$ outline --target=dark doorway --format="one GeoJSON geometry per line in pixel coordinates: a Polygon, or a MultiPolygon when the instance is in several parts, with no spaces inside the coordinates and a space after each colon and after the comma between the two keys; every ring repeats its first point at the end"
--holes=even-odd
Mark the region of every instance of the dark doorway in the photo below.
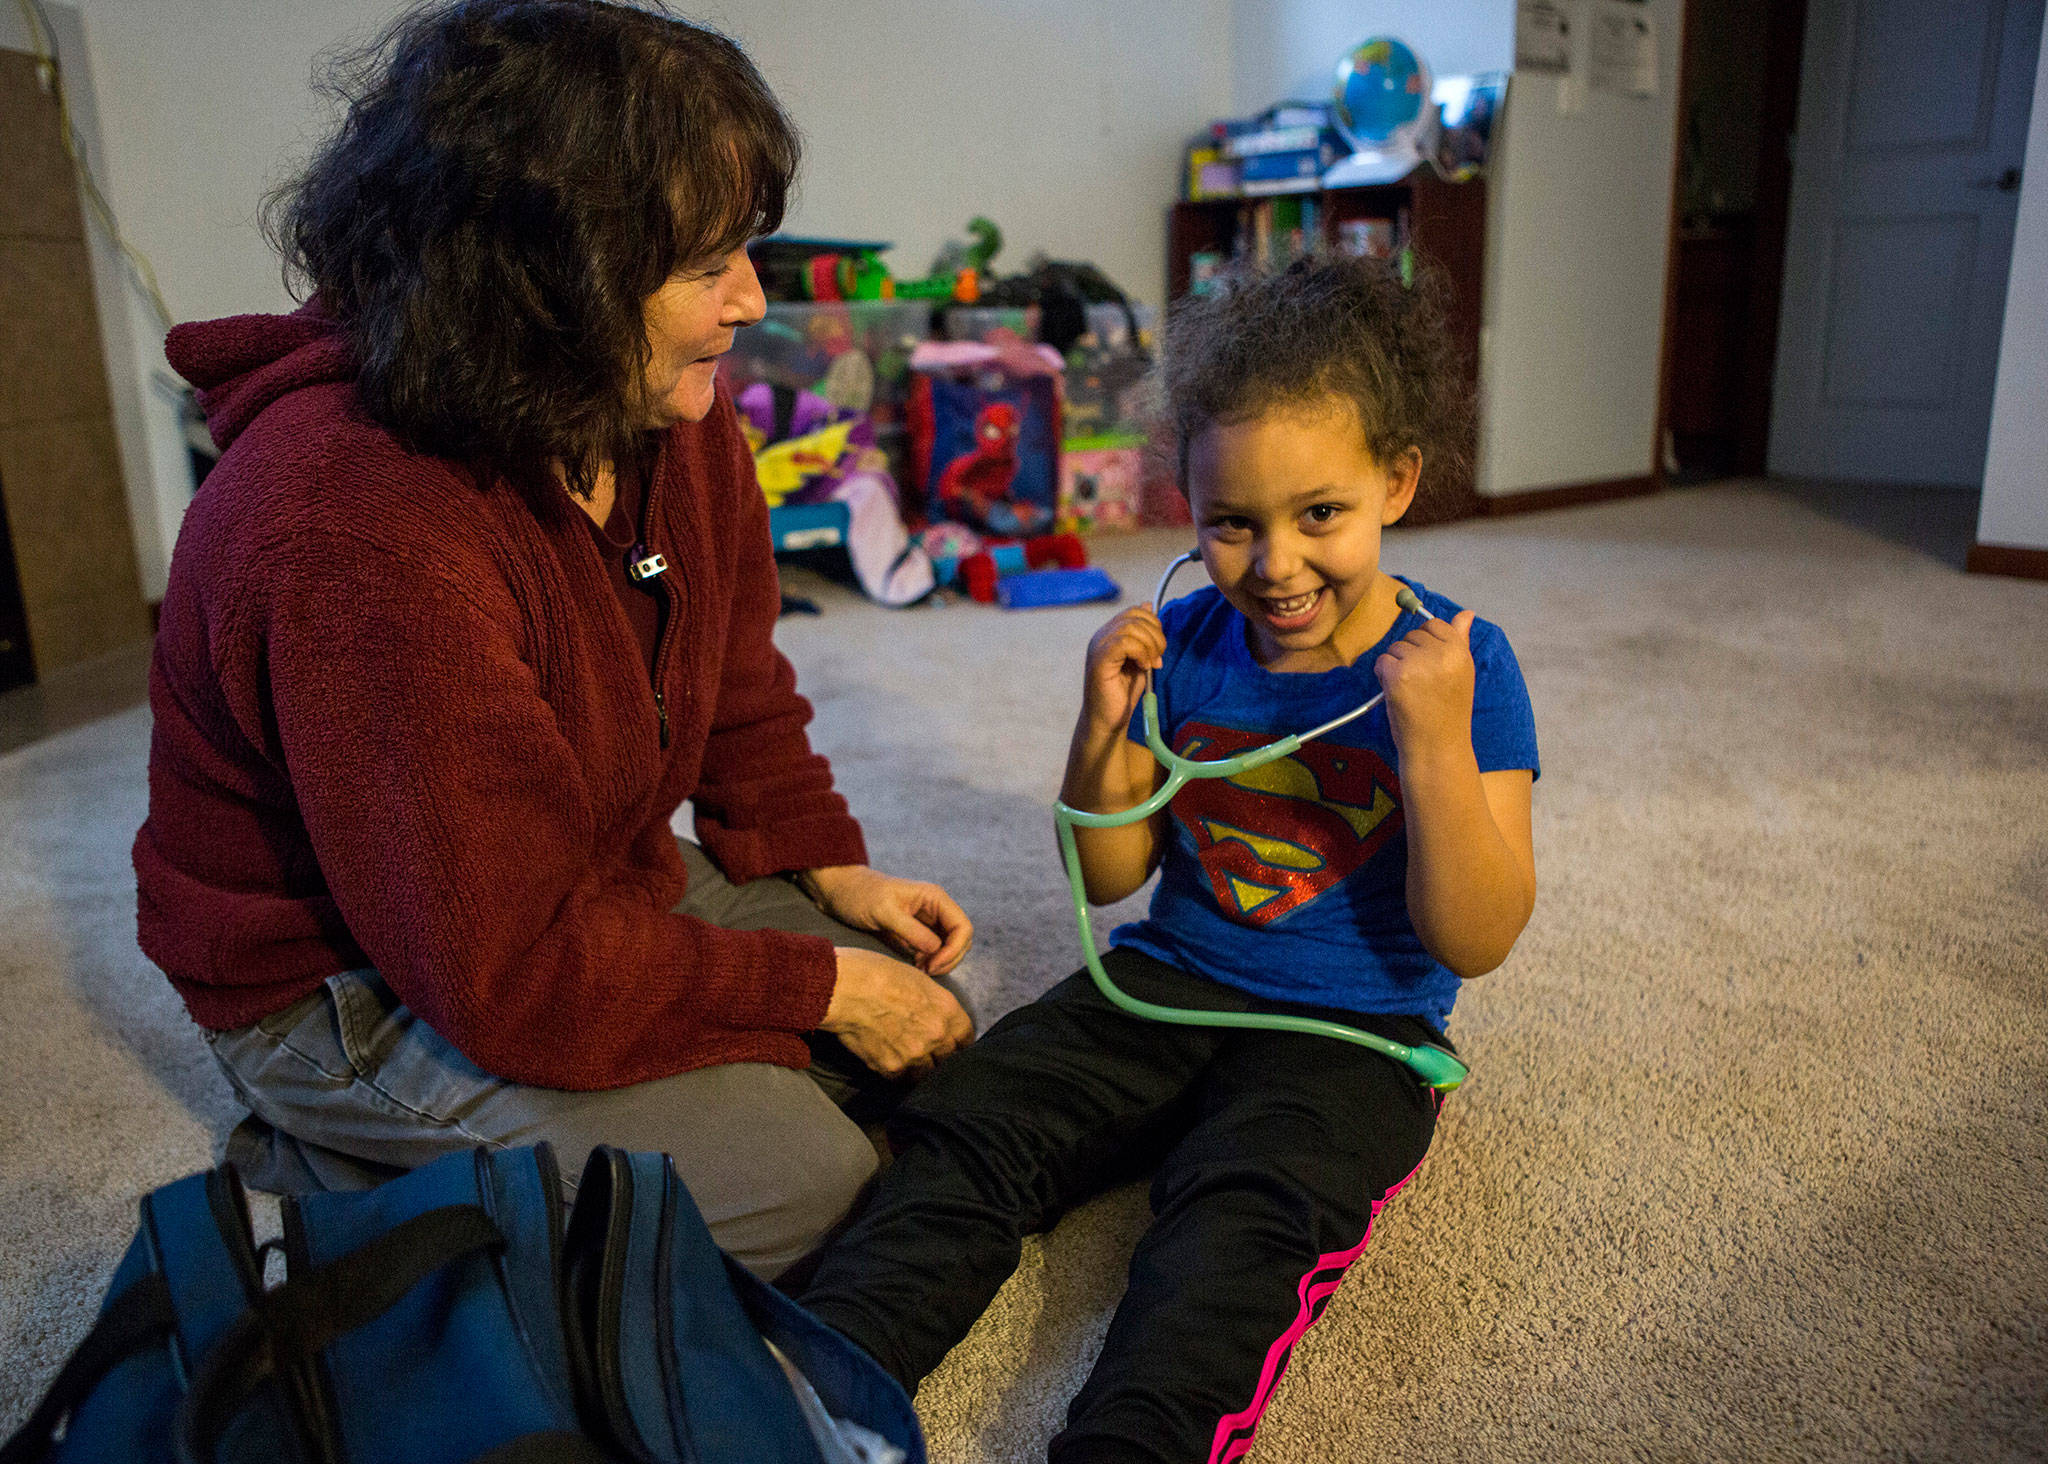
{"type": "Polygon", "coordinates": [[[1690,0],[1685,9],[1671,319],[1665,391],[1666,453],[1676,482],[1765,473],[1791,180],[1791,138],[1796,121],[1807,0],[1690,0]]]}
{"type": "Polygon", "coordinates": [[[5,510],[4,495],[0,495],[0,692],[35,681],[35,666],[29,641],[27,620],[5,510]]]}

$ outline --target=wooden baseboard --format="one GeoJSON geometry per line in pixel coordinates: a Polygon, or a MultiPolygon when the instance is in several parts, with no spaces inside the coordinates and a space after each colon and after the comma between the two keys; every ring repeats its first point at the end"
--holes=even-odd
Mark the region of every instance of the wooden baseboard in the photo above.
{"type": "Polygon", "coordinates": [[[1967,553],[1966,568],[1970,573],[2048,580],[2048,549],[1981,543],[1973,543],[1967,553]]]}
{"type": "Polygon", "coordinates": [[[1642,476],[1592,481],[1478,498],[1480,516],[1493,517],[1586,504],[1649,494],[1657,491],[1661,484],[1656,476],[1647,474],[1642,476]]]}

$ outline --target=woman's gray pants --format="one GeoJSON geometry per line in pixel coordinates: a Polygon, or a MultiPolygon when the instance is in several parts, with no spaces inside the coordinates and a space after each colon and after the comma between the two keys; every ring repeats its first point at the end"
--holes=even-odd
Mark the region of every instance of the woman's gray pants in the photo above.
{"type": "MultiPolygon", "coordinates": [[[[833,1037],[813,1033],[814,1066],[803,1072],[767,1063],[724,1064],[608,1091],[562,1091],[506,1082],[478,1068],[396,998],[374,968],[337,973],[318,992],[246,1028],[205,1034],[224,1072],[253,1115],[230,1136],[226,1155],[256,1188],[286,1193],[366,1187],[457,1149],[552,1143],[571,1193],[587,1153],[598,1144],[669,1153],[720,1245],[758,1274],[772,1279],[812,1250],[841,1220],[878,1167],[876,1151],[860,1125],[884,1114],[901,1092],[863,1067],[833,1037]]],[[[879,938],[838,924],[783,878],[766,878],[735,887],[691,841],[681,840],[690,888],[678,911],[730,929],[774,929],[825,936],[835,944],[889,951],[879,938]]]]}

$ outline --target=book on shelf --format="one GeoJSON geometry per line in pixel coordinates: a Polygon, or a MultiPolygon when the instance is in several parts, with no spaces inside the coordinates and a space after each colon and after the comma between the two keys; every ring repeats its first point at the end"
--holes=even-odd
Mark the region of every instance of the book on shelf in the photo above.
{"type": "Polygon", "coordinates": [[[1241,191],[1240,165],[1237,160],[1227,157],[1219,147],[1198,144],[1189,148],[1185,181],[1185,193],[1188,200],[1198,202],[1218,198],[1236,197],[1241,191]]]}
{"type": "Polygon", "coordinates": [[[1331,109],[1329,103],[1294,100],[1279,102],[1257,118],[1260,125],[1274,129],[1309,126],[1321,129],[1331,125],[1331,109]]]}
{"type": "Polygon", "coordinates": [[[1239,160],[1241,182],[1247,192],[1275,191],[1252,186],[1280,181],[1306,180],[1308,186],[1319,187],[1324,169],[1334,160],[1335,148],[1326,141],[1310,148],[1272,151],[1248,155],[1239,160]]]}
{"type": "Polygon", "coordinates": [[[1226,139],[1224,145],[1227,155],[1240,158],[1250,158],[1271,153],[1292,153],[1317,150],[1324,142],[1324,129],[1316,126],[1281,127],[1240,134],[1226,139]]]}
{"type": "Polygon", "coordinates": [[[1320,191],[1321,184],[1318,176],[1312,174],[1302,177],[1291,177],[1245,182],[1239,192],[1246,197],[1276,196],[1298,194],[1311,194],[1320,191]]]}
{"type": "MultiPolygon", "coordinates": [[[[1262,268],[1282,268],[1294,259],[1315,249],[1321,238],[1322,207],[1318,199],[1307,195],[1258,198],[1240,212],[1233,248],[1233,259],[1247,259],[1262,268]]],[[[1212,272],[1221,268],[1221,264],[1211,267],[1212,272]]]]}

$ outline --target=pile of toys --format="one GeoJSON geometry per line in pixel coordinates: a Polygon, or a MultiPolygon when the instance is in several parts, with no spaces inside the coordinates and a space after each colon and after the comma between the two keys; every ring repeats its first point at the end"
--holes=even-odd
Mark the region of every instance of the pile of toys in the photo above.
{"type": "Polygon", "coordinates": [[[805,301],[822,302],[916,300],[970,304],[977,300],[993,259],[1003,245],[999,228],[985,217],[975,217],[967,226],[971,243],[949,245],[928,278],[898,281],[880,259],[892,243],[776,235],[756,241],[748,251],[770,301],[805,301]]]}
{"type": "Polygon", "coordinates": [[[1116,582],[1098,568],[1089,566],[1085,545],[1075,533],[1053,533],[1025,539],[985,539],[959,523],[946,522],[932,525],[917,536],[917,544],[931,559],[939,586],[960,589],[976,602],[1018,609],[1116,600],[1121,592],[1116,582]]]}
{"type": "Polygon", "coordinates": [[[904,606],[926,597],[936,584],[928,558],[912,544],[903,517],[896,480],[885,455],[876,445],[873,422],[864,411],[837,405],[820,394],[760,381],[735,394],[742,429],[753,452],[757,477],[770,506],[770,533],[779,552],[843,547],[864,593],[883,605],[904,606]]]}
{"type": "MultiPolygon", "coordinates": [[[[1059,403],[1057,358],[1046,349],[1013,341],[1002,349],[973,343],[921,343],[914,351],[913,433],[919,467],[907,481],[921,487],[915,501],[905,502],[869,414],[815,391],[757,379],[736,391],[735,401],[770,511],[770,530],[778,551],[843,550],[863,590],[880,604],[900,607],[925,599],[937,587],[957,588],[978,602],[1020,609],[1118,598],[1118,586],[1088,562],[1085,546],[1074,533],[1048,533],[1059,403]],[[931,473],[935,422],[969,436],[966,450],[941,457],[931,473]],[[1037,430],[1026,436],[1026,412],[1037,430]],[[925,526],[914,535],[905,520],[925,526]]],[[[844,350],[819,385],[847,375],[844,350]]]]}
{"type": "Polygon", "coordinates": [[[1077,532],[1135,527],[1155,515],[1185,523],[1184,505],[1146,480],[1139,386],[1150,365],[1151,311],[1133,304],[1093,265],[1035,259],[1023,274],[1004,278],[992,270],[1003,239],[994,223],[979,217],[938,255],[924,280],[897,280],[882,262],[883,241],[772,237],[748,246],[770,304],[764,321],[740,334],[720,371],[748,424],[778,552],[844,548],[865,591],[883,604],[904,605],[950,585],[978,601],[1017,608],[1116,596],[1115,584],[1090,567],[1077,532]]]}
{"type": "MultiPolygon", "coordinates": [[[[1060,531],[1084,532],[1132,530],[1149,521],[1144,506],[1147,434],[1143,422],[1143,383],[1149,369],[1154,310],[1148,306],[1104,302],[1085,305],[1082,330],[1065,350],[1062,377],[1061,432],[1053,526],[1060,531]]],[[[945,329],[951,339],[994,343],[1007,336],[1040,340],[1041,311],[1037,306],[995,307],[985,304],[946,310],[945,329]]]]}

